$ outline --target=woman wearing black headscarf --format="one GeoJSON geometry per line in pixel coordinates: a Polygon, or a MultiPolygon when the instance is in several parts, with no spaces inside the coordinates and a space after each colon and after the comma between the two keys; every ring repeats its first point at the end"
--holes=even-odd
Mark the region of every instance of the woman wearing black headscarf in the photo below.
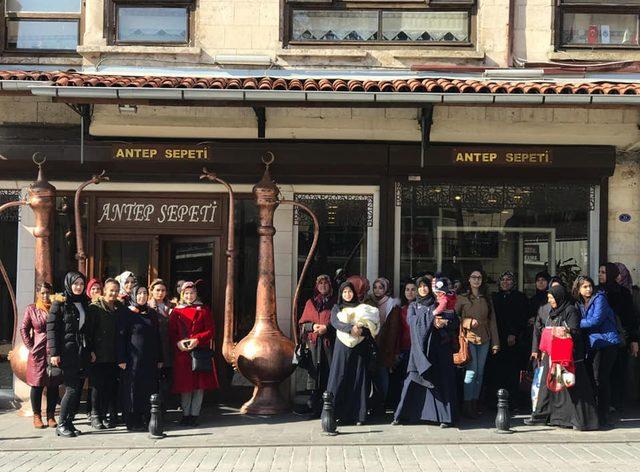
{"type": "Polygon", "coordinates": [[[148,289],[143,286],[135,286],[131,292],[131,302],[129,306],[121,309],[118,321],[117,349],[118,365],[122,371],[122,380],[121,385],[123,410],[125,417],[126,426],[129,431],[144,431],[148,423],[150,411],[150,396],[159,391],[159,370],[162,366],[162,342],[160,337],[158,313],[147,305],[148,297],[148,289]]]}
{"type": "Polygon", "coordinates": [[[616,316],[620,329],[621,341],[617,357],[612,370],[611,380],[612,394],[612,405],[617,409],[621,408],[626,392],[628,380],[627,367],[629,354],[634,357],[638,357],[638,342],[639,338],[638,327],[638,319],[635,315],[633,305],[633,297],[630,291],[618,282],[620,278],[620,268],[614,263],[608,262],[600,266],[598,275],[599,283],[598,289],[604,291],[607,299],[616,316]]]}
{"type": "Polygon", "coordinates": [[[527,336],[529,313],[529,303],[526,295],[517,289],[516,276],[510,271],[506,271],[500,276],[499,291],[493,294],[492,299],[500,343],[500,352],[488,359],[486,369],[487,382],[490,405],[495,405],[495,397],[499,389],[508,389],[513,406],[522,406],[526,403],[523,395],[518,390],[519,375],[521,370],[526,367],[531,343],[531,337],[527,336]]]}
{"type": "Polygon", "coordinates": [[[82,387],[82,372],[88,366],[91,349],[88,345],[89,337],[85,335],[89,330],[87,313],[88,307],[88,300],[85,293],[85,279],[83,275],[77,272],[70,272],[65,275],[64,283],[65,291],[62,296],[58,295],[54,298],[47,320],[47,345],[50,357],[50,365],[61,368],[64,380],[65,392],[61,402],[59,425],[56,429],[56,435],[64,437],[74,437],[81,433],[74,427],[72,421],[77,409],[82,387]]]}
{"type": "Polygon", "coordinates": [[[400,401],[396,410],[393,423],[423,421],[439,423],[441,427],[447,427],[456,422],[456,374],[453,362],[452,342],[449,333],[458,329],[458,319],[456,315],[446,318],[433,313],[437,303],[431,289],[431,281],[426,277],[421,277],[417,280],[418,294],[417,299],[409,305],[407,319],[410,327],[411,347],[406,376],[400,401]]]}
{"type": "Polygon", "coordinates": [[[370,376],[368,371],[371,358],[371,350],[374,343],[372,336],[377,334],[379,323],[378,309],[365,304],[359,303],[353,283],[345,282],[340,287],[338,293],[338,301],[331,311],[331,325],[337,332],[337,338],[335,342],[327,389],[333,395],[336,418],[345,424],[354,422],[358,425],[364,424],[367,418],[367,399],[369,395],[370,376]],[[357,311],[362,313],[366,316],[352,316],[357,311]]]}
{"type": "Polygon", "coordinates": [[[538,400],[534,408],[531,418],[524,422],[528,425],[543,424],[547,423],[554,426],[567,427],[582,431],[598,429],[598,417],[593,390],[584,362],[585,353],[584,342],[581,334],[580,323],[581,316],[567,290],[561,285],[555,285],[549,289],[548,298],[551,308],[545,327],[555,327],[558,335],[570,334],[573,342],[573,359],[575,382],[572,387],[564,387],[558,392],[551,391],[547,385],[547,376],[550,366],[550,359],[547,353],[541,353],[540,362],[543,368],[538,400]]]}

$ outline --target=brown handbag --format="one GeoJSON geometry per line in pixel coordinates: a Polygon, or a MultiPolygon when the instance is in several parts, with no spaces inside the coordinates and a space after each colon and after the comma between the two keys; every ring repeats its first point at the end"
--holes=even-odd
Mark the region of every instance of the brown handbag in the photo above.
{"type": "Polygon", "coordinates": [[[471,355],[469,350],[468,341],[464,334],[464,328],[462,327],[462,323],[460,323],[459,333],[458,340],[459,347],[458,351],[453,354],[453,361],[455,365],[459,366],[463,366],[467,364],[471,359],[471,355]]]}

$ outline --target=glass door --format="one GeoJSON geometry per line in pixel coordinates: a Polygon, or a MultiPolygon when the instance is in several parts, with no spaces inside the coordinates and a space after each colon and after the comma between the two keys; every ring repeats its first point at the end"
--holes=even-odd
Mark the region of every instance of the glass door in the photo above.
{"type": "Polygon", "coordinates": [[[437,226],[436,247],[437,270],[447,274],[453,274],[460,278],[472,270],[481,267],[489,276],[489,282],[495,285],[500,274],[508,270],[517,274],[518,290],[531,292],[535,285],[535,274],[545,270],[554,276],[556,268],[556,232],[554,228],[503,228],[468,226],[437,226]]]}
{"type": "MultiPolygon", "coordinates": [[[[172,237],[162,240],[163,256],[162,271],[161,275],[169,285],[169,291],[175,291],[179,281],[192,281],[198,283],[198,290],[201,301],[208,306],[212,305],[212,297],[215,278],[215,269],[218,265],[219,257],[220,237],[172,237]]],[[[171,293],[172,297],[178,293],[171,293]]]]}
{"type": "Polygon", "coordinates": [[[114,277],[126,270],[132,271],[136,276],[138,283],[147,286],[150,281],[158,276],[157,266],[158,262],[158,236],[105,235],[99,235],[97,241],[98,275],[103,280],[109,277],[114,277]]]}

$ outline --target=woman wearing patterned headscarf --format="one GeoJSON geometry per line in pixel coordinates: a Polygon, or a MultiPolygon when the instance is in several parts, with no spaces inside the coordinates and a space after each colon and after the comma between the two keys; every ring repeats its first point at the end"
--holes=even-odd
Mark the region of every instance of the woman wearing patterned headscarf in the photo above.
{"type": "Polygon", "coordinates": [[[205,390],[218,389],[218,380],[214,362],[211,359],[211,371],[193,371],[191,351],[199,346],[204,348],[210,345],[215,335],[213,320],[210,310],[199,302],[197,290],[193,282],[188,281],[181,286],[180,302],[171,312],[168,329],[169,337],[174,347],[173,372],[173,393],[180,394],[183,416],[180,424],[186,426],[193,426],[197,425],[205,390]]]}
{"type": "Polygon", "coordinates": [[[323,274],[316,278],[313,297],[307,300],[301,317],[298,322],[300,327],[302,340],[306,343],[311,352],[313,367],[309,372],[308,388],[312,390],[312,394],[308,402],[308,406],[312,412],[312,417],[319,417],[322,409],[322,393],[326,390],[335,336],[335,331],[330,323],[331,309],[335,302],[330,276],[323,274]]]}
{"type": "Polygon", "coordinates": [[[56,296],[50,310],[47,320],[47,347],[49,351],[51,365],[61,368],[64,380],[65,392],[61,401],[60,416],[56,430],[56,436],[73,437],[80,433],[73,424],[73,419],[78,405],[82,387],[82,373],[89,363],[89,354],[92,348],[88,344],[90,340],[86,333],[90,330],[87,317],[88,301],[85,292],[86,280],[82,274],[73,271],[66,274],[64,281],[65,293],[61,296],[56,296]]]}

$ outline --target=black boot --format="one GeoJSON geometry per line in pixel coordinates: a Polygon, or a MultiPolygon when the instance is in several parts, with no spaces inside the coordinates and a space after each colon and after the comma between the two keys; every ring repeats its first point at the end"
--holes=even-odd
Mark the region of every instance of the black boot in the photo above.
{"type": "Polygon", "coordinates": [[[183,415],[180,421],[179,420],[179,425],[184,426],[189,426],[191,421],[191,416],[187,415],[183,415]]]}
{"type": "Polygon", "coordinates": [[[106,429],[103,423],[103,419],[97,413],[93,412],[92,411],[91,418],[91,425],[94,429],[99,430],[101,430],[106,429]]]}
{"type": "Polygon", "coordinates": [[[59,425],[56,429],[56,436],[69,438],[73,437],[77,437],[76,436],[75,432],[71,429],[69,427],[67,423],[59,425]]]}
{"type": "Polygon", "coordinates": [[[190,419],[188,425],[191,426],[197,426],[198,424],[198,416],[190,416],[190,419]]]}

